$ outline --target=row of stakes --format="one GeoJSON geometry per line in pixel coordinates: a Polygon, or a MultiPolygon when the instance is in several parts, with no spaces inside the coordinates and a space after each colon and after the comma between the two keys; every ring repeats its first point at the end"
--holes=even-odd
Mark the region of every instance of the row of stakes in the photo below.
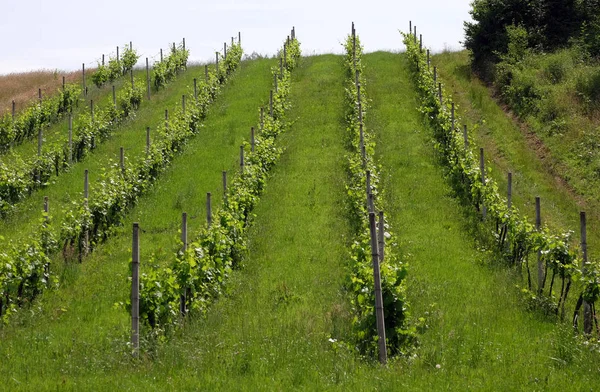
{"type": "MultiPolygon", "coordinates": [[[[132,330],[131,341],[134,357],[139,356],[139,267],[140,263],[139,250],[139,222],[133,223],[132,244],[132,284],[131,301],[132,307],[131,312],[132,330]]],[[[182,228],[181,232],[182,250],[185,252],[187,248],[187,212],[182,212],[182,228]]],[[[210,227],[212,220],[211,195],[210,191],[207,195],[206,207],[207,211],[207,223],[210,227]]],[[[186,289],[186,293],[181,295],[180,300],[180,313],[182,317],[187,314],[186,301],[186,297],[190,293],[186,289]]],[[[227,171],[222,171],[223,191],[223,196],[225,203],[227,200],[227,171]]],[[[250,139],[251,152],[255,152],[255,129],[251,126],[250,139]]],[[[243,144],[240,148],[240,170],[243,174],[245,165],[244,152],[243,144]]],[[[260,107],[260,131],[264,130],[264,108],[260,107]]],[[[273,90],[270,90],[269,111],[271,117],[273,117],[273,90]]],[[[280,57],[280,76],[283,77],[283,67],[288,65],[280,57]]],[[[295,28],[293,28],[291,34],[293,40],[295,37],[295,28]]],[[[275,78],[274,88],[277,93],[277,78],[275,78]]],[[[287,49],[287,45],[284,48],[284,57],[287,49]]],[[[286,44],[290,41],[288,36],[286,44]]]]}
{"type": "MultiPolygon", "coordinates": [[[[580,211],[580,243],[582,254],[582,263],[581,267],[584,272],[588,268],[587,235],[587,224],[585,211],[580,211]]],[[[588,336],[591,334],[593,326],[592,313],[592,305],[583,299],[583,327],[584,333],[588,336]]],[[[540,253],[538,252],[537,274],[538,280],[538,294],[542,293],[545,277],[545,273],[540,253]]],[[[538,195],[535,199],[535,227],[537,231],[541,230],[541,199],[538,195]]],[[[512,172],[508,172],[507,177],[507,206],[510,211],[512,205],[512,172]]],[[[486,182],[485,172],[484,149],[480,147],[479,152],[479,158],[481,177],[481,182],[484,186],[486,182]]],[[[437,67],[433,66],[433,76],[434,86],[437,86],[439,103],[443,106],[442,83],[437,81],[437,67]]],[[[463,137],[465,150],[469,150],[469,142],[468,138],[467,125],[463,124],[463,137]]],[[[451,120],[452,126],[451,131],[455,132],[455,105],[453,101],[451,104],[451,120]]],[[[482,202],[481,209],[482,219],[486,220],[487,208],[482,202]]],[[[426,52],[427,58],[427,66],[429,72],[431,61],[429,48],[426,52]]],[[[423,51],[422,40],[422,33],[419,36],[419,48],[421,52],[423,51]]],[[[417,27],[414,25],[414,42],[417,43],[417,27]]],[[[409,32],[413,31],[412,21],[409,21],[409,32]]],[[[577,317],[575,316],[573,322],[575,328],[577,325],[577,317]]]]}
{"type": "MultiPolygon", "coordinates": [[[[145,61],[147,89],[147,99],[151,100],[151,86],[149,60],[146,56],[145,61]]],[[[85,66],[83,62],[82,67],[83,91],[86,97],[88,93],[88,89],[86,85],[85,66]]],[[[12,116],[12,121],[14,122],[16,118],[16,104],[15,100],[12,100],[12,108],[11,112],[12,116]]],[[[219,59],[220,53],[216,51],[215,58],[215,64],[217,75],[219,71],[219,59]]],[[[115,86],[112,84],[112,91],[113,103],[116,109],[116,95],[115,86]]],[[[42,89],[38,88],[38,100],[41,107],[42,104],[42,89]]],[[[134,86],[133,68],[130,71],[130,78],[132,89],[134,86]]],[[[223,54],[223,59],[226,59],[227,53],[227,43],[224,43],[223,54]]],[[[197,98],[197,79],[194,79],[194,94],[197,98]]],[[[205,81],[208,82],[208,65],[205,65],[205,81]]],[[[62,76],[62,88],[64,92],[66,82],[65,76],[62,76]]],[[[160,61],[163,62],[163,50],[160,48],[160,61]]],[[[116,51],[117,55],[116,56],[118,62],[119,56],[119,47],[117,46],[116,51]]],[[[238,42],[241,43],[241,32],[238,32],[238,42]]],[[[93,99],[90,103],[93,119],[93,99]]],[[[102,64],[104,67],[105,61],[105,57],[103,53],[102,58],[102,64]]],[[[183,48],[185,51],[185,38],[183,38],[183,48]]],[[[231,45],[234,45],[234,37],[232,37],[231,45]]],[[[130,42],[130,51],[132,48],[132,42],[130,42]]],[[[173,43],[173,48],[175,48],[176,43],[173,43]]]]}
{"type": "Polygon", "coordinates": [[[379,210],[377,221],[374,203],[374,196],[371,185],[371,173],[367,168],[366,150],[365,148],[362,109],[361,87],[359,79],[359,72],[356,68],[356,30],[353,22],[351,31],[352,39],[353,61],[355,68],[355,84],[357,91],[357,99],[359,127],[359,147],[362,159],[362,163],[363,167],[366,171],[366,205],[369,216],[369,226],[371,241],[371,250],[374,280],[375,306],[375,312],[378,335],[378,355],[380,363],[384,365],[387,363],[387,354],[385,328],[384,313],[381,284],[380,264],[384,259],[385,236],[384,212],[379,210]]]}

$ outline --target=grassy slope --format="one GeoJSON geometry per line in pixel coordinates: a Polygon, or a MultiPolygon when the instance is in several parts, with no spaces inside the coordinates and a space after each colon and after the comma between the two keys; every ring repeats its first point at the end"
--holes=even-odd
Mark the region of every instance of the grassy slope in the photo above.
{"type": "Polygon", "coordinates": [[[535,213],[535,196],[541,196],[542,220],[551,226],[563,230],[573,230],[579,238],[579,210],[585,210],[588,216],[588,237],[589,251],[592,256],[600,256],[600,247],[593,244],[600,244],[600,227],[596,224],[600,219],[600,205],[596,197],[581,197],[574,192],[555,173],[565,173],[564,163],[540,142],[534,141],[516,120],[506,114],[494,99],[490,98],[490,90],[478,80],[470,74],[467,52],[445,53],[433,57],[432,64],[438,67],[442,80],[460,108],[460,112],[470,129],[476,130],[473,134],[478,146],[484,147],[488,161],[493,169],[492,174],[502,189],[506,189],[506,172],[513,171],[513,200],[522,212],[528,215],[533,224],[535,213]]]}
{"type": "MultiPolygon", "coordinates": [[[[140,364],[132,364],[125,353],[128,319],[123,311],[110,306],[127,295],[125,260],[129,257],[129,225],[134,218],[144,222],[153,214],[158,228],[169,220],[175,228],[180,210],[172,207],[177,192],[166,188],[177,171],[175,166],[133,213],[123,236],[102,247],[84,265],[74,267],[73,282],[62,290],[46,295],[39,314],[24,317],[0,333],[0,377],[10,383],[0,388],[51,388],[90,389],[197,390],[349,389],[358,390],[490,389],[499,390],[583,389],[600,383],[598,358],[589,358],[552,324],[522,309],[513,286],[514,277],[504,270],[494,270],[479,262],[485,257],[476,250],[468,228],[472,219],[454,198],[434,158],[430,134],[416,110],[416,99],[403,55],[376,53],[365,56],[367,89],[372,100],[368,126],[377,133],[390,219],[402,241],[401,248],[411,255],[409,294],[416,317],[426,314],[429,326],[415,360],[393,361],[387,369],[359,361],[353,353],[332,349],[328,337],[348,337],[347,299],[340,290],[344,277],[345,240],[342,102],[343,75],[340,56],[319,56],[304,59],[294,76],[291,95],[294,107],[289,115],[295,122],[279,141],[286,149],[257,209],[245,269],[234,274],[229,295],[212,308],[206,319],[190,320],[181,335],[146,355],[140,364]],[[161,208],[174,214],[172,218],[161,218],[161,208]]],[[[253,91],[258,73],[241,75],[226,91],[207,120],[207,132],[230,139],[222,128],[238,123],[249,112],[241,127],[255,123],[257,102],[246,99],[253,91]]],[[[157,238],[142,234],[142,256],[147,258],[146,248],[158,249],[157,238]]],[[[207,141],[202,133],[185,152],[190,154],[207,141]]],[[[181,157],[175,162],[190,172],[191,159],[181,157]]],[[[232,168],[239,139],[235,140],[228,155],[232,168]]],[[[212,186],[200,186],[218,194],[218,172],[212,186]]],[[[203,195],[181,207],[202,205],[203,195]]],[[[265,87],[271,81],[265,71],[263,82],[265,87]]]]}
{"type": "Polygon", "coordinates": [[[376,53],[364,57],[368,86],[373,101],[370,113],[370,127],[379,133],[378,143],[388,201],[392,208],[388,214],[402,241],[402,248],[411,255],[409,293],[415,316],[425,315],[430,328],[423,336],[419,357],[400,381],[408,387],[418,389],[426,386],[438,390],[447,388],[512,390],[517,389],[579,389],[600,383],[599,370],[600,363],[597,358],[590,359],[576,348],[569,348],[570,340],[558,332],[555,325],[524,309],[518,298],[514,277],[504,269],[494,269],[483,264],[485,256],[475,248],[469,229],[472,217],[453,196],[434,157],[430,133],[415,110],[417,104],[405,57],[386,53],[376,53]]]}
{"type": "Polygon", "coordinates": [[[83,193],[83,178],[85,169],[89,169],[90,193],[90,200],[94,198],[93,191],[95,182],[102,170],[118,160],[120,147],[124,146],[126,159],[131,160],[137,159],[145,153],[146,133],[146,126],[151,127],[151,139],[153,130],[164,121],[165,109],[172,113],[177,110],[181,110],[181,96],[187,93],[189,101],[190,85],[193,89],[193,77],[204,78],[204,67],[189,67],[186,72],[182,73],[164,89],[157,94],[153,95],[150,101],[144,99],[142,105],[135,116],[125,121],[117,128],[109,139],[99,144],[96,150],[81,161],[73,165],[69,172],[62,173],[57,177],[52,177],[48,187],[34,191],[29,197],[17,204],[16,210],[10,214],[7,218],[0,221],[0,235],[7,239],[20,238],[31,227],[37,225],[41,212],[43,196],[49,196],[51,213],[54,217],[56,222],[60,222],[64,208],[70,204],[71,200],[81,200],[83,193]]]}
{"type": "MultiPolygon", "coordinates": [[[[91,83],[91,77],[86,73],[88,96],[80,94],[78,102],[73,109],[72,115],[75,127],[78,117],[83,113],[90,113],[90,101],[94,101],[94,107],[96,112],[101,108],[103,109],[110,105],[113,105],[112,94],[112,85],[108,83],[100,88],[91,83]]],[[[33,156],[37,155],[38,139],[36,135],[20,144],[13,147],[0,155],[0,161],[9,165],[17,157],[26,160],[33,156]]],[[[43,147],[52,144],[56,142],[67,142],[68,138],[68,116],[64,116],[58,121],[43,129],[43,147]]],[[[129,75],[125,75],[114,81],[115,88],[117,99],[120,91],[125,87],[130,85],[130,79],[129,75]]],[[[145,80],[146,74],[145,70],[134,70],[134,78],[145,80]]],[[[70,83],[81,83],[81,73],[74,73],[70,78],[70,83]]],[[[58,88],[58,84],[54,91],[48,89],[48,93],[42,95],[45,97],[55,93],[58,88]]],[[[145,88],[142,100],[143,106],[147,98],[145,88]]],[[[32,101],[29,105],[36,103],[38,101],[32,101]]],[[[37,99],[37,88],[34,95],[37,99]]],[[[0,76],[0,85],[3,82],[0,76]]],[[[62,84],[62,77],[59,83],[62,84]]],[[[156,93],[153,89],[151,93],[156,93]]]]}
{"type": "Polygon", "coordinates": [[[182,155],[178,156],[150,193],[140,199],[139,204],[127,218],[125,227],[120,230],[120,235],[101,247],[80,265],[71,265],[65,270],[66,286],[57,291],[47,292],[30,311],[25,311],[8,326],[0,331],[0,377],[6,381],[0,389],[22,387],[29,390],[34,386],[51,389],[63,383],[72,387],[81,381],[93,390],[105,384],[104,378],[112,378],[115,372],[124,375],[131,371],[125,343],[128,339],[129,317],[121,307],[112,307],[116,302],[125,301],[130,289],[127,280],[131,246],[130,230],[133,221],[139,221],[142,229],[141,246],[142,263],[148,263],[151,252],[158,252],[167,257],[176,248],[182,210],[192,217],[189,221],[190,236],[204,223],[206,191],[213,191],[215,205],[221,201],[221,170],[236,170],[239,146],[249,135],[249,127],[258,120],[258,107],[266,102],[271,82],[270,67],[275,64],[273,60],[259,60],[244,63],[212,107],[205,122],[204,131],[190,141],[182,155]]]}
{"type": "MultiPolygon", "coordinates": [[[[342,105],[343,101],[341,57],[329,55],[302,59],[300,68],[295,71],[290,95],[293,107],[288,117],[296,121],[279,141],[286,150],[277,166],[257,209],[255,222],[250,234],[250,252],[244,268],[232,283],[231,295],[216,305],[206,319],[189,325],[184,336],[160,352],[150,371],[175,378],[179,386],[217,390],[285,390],[295,388],[323,388],[342,375],[338,367],[336,354],[329,349],[329,334],[343,335],[349,322],[345,309],[347,301],[340,291],[345,274],[344,266],[346,223],[343,211],[344,194],[342,105]],[[179,369],[173,374],[168,371],[172,368],[179,369]]],[[[142,375],[145,382],[157,385],[161,383],[142,375]]]]}
{"type": "Polygon", "coordinates": [[[15,105],[16,113],[18,113],[25,107],[37,101],[38,97],[38,89],[42,88],[42,97],[53,95],[62,85],[62,77],[64,75],[67,83],[76,83],[82,80],[81,72],[77,71],[76,72],[60,73],[58,71],[42,70],[27,72],[0,75],[0,116],[6,113],[10,114],[12,110],[12,101],[15,100],[15,105]]]}

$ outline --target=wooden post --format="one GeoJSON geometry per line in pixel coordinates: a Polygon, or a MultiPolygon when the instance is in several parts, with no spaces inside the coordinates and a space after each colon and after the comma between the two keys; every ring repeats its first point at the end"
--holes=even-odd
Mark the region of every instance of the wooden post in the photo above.
{"type": "Polygon", "coordinates": [[[105,56],[106,55],[102,54],[102,66],[106,65],[105,64],[105,56]]]}
{"type": "Polygon", "coordinates": [[[438,88],[439,102],[441,106],[443,103],[442,90],[442,86],[441,82],[439,83],[438,84],[438,88]]]}
{"type": "Polygon", "coordinates": [[[186,45],[185,38],[184,36],[182,39],[182,47],[184,51],[186,49],[186,45]]]}
{"type": "Polygon", "coordinates": [[[212,223],[212,217],[211,198],[211,192],[208,192],[207,195],[206,207],[207,211],[207,221],[208,227],[210,227],[212,223]]]}
{"type": "Polygon", "coordinates": [[[378,239],[378,249],[379,261],[382,262],[384,258],[385,235],[384,213],[383,211],[379,211],[378,230],[377,229],[378,239]]]}
{"type": "Polygon", "coordinates": [[[238,32],[238,45],[242,46],[241,45],[241,32],[238,32]]]}
{"type": "Polygon", "coordinates": [[[227,202],[227,173],[226,171],[222,171],[222,176],[223,194],[223,198],[225,205],[227,202]]]}
{"type": "Polygon", "coordinates": [[[260,130],[262,131],[264,128],[264,107],[261,106],[260,111],[260,130]]]}
{"type": "Polygon", "coordinates": [[[132,90],[134,87],[134,82],[133,69],[130,69],[130,78],[132,90]]]}
{"type": "Polygon", "coordinates": [[[118,63],[120,61],[119,52],[119,46],[117,46],[116,49],[116,59],[118,63]]]}
{"type": "Polygon", "coordinates": [[[468,125],[464,124],[463,129],[463,134],[465,150],[468,150],[469,148],[469,142],[468,137],[467,126],[468,125]]]}
{"type": "Polygon", "coordinates": [[[197,94],[197,79],[195,78],[193,79],[194,85],[194,98],[197,104],[198,97],[197,94]]]}
{"type": "Polygon", "coordinates": [[[507,196],[507,206],[510,213],[510,211],[512,207],[512,172],[508,172],[508,177],[507,196]]]}
{"type": "Polygon", "coordinates": [[[270,97],[269,101],[270,113],[271,118],[273,118],[273,90],[270,90],[270,97]]]}
{"type": "Polygon", "coordinates": [[[163,50],[161,47],[160,52],[160,61],[162,64],[163,60],[163,50]]]}
{"type": "Polygon", "coordinates": [[[40,126],[38,130],[38,146],[37,153],[38,157],[40,157],[42,152],[43,134],[42,127],[40,126]]]}
{"type": "MultiPolygon", "coordinates": [[[[283,55],[284,69],[287,69],[287,46],[284,46],[283,51],[283,55]]],[[[288,38],[288,43],[289,41],[289,36],[288,38]]],[[[283,74],[282,72],[282,76],[283,78],[283,74]]]]}
{"type": "Polygon", "coordinates": [[[244,171],[244,145],[240,146],[240,169],[243,174],[244,171]]]}
{"type": "Polygon", "coordinates": [[[430,68],[430,49],[427,49],[427,62],[428,72],[430,68]]]}
{"type": "Polygon", "coordinates": [[[115,85],[112,85],[112,92],[113,104],[115,109],[117,108],[117,104],[116,95],[115,85]]]}
{"type": "Polygon", "coordinates": [[[409,21],[409,34],[413,33],[412,32],[412,21],[409,21]]]}
{"type": "Polygon", "coordinates": [[[123,174],[125,173],[124,153],[124,147],[121,146],[120,149],[120,167],[123,174]]]}
{"type": "Polygon", "coordinates": [[[14,124],[15,119],[16,109],[16,105],[14,100],[12,100],[12,120],[14,124]]]}
{"type": "Polygon", "coordinates": [[[358,102],[358,118],[359,124],[363,124],[363,116],[362,103],[360,99],[358,102]]]}
{"type": "Polygon", "coordinates": [[[149,69],[149,61],[147,57],[146,58],[146,70],[147,88],[147,99],[150,100],[151,94],[150,80],[149,69]]]}
{"type": "Polygon", "coordinates": [[[417,41],[417,27],[415,24],[414,29],[414,42],[416,45],[417,41]]]}
{"type": "Polygon", "coordinates": [[[453,101],[451,104],[451,131],[454,132],[455,128],[455,104],[453,101]]]}
{"type": "Polygon", "coordinates": [[[151,143],[150,132],[150,127],[146,127],[146,155],[149,156],[150,152],[151,143]]]}
{"type": "Polygon", "coordinates": [[[83,88],[84,96],[87,96],[86,80],[85,75],[85,63],[82,63],[82,70],[83,88]]]}
{"type": "Polygon", "coordinates": [[[366,169],[367,164],[366,159],[366,149],[364,143],[361,147],[361,152],[363,159],[362,163],[363,169],[366,169]]]}
{"type": "Polygon", "coordinates": [[[139,266],[140,262],[139,251],[139,223],[135,222],[133,225],[132,258],[132,277],[131,300],[131,315],[132,325],[131,340],[133,351],[133,357],[139,357],[139,266]]]}
{"type": "Polygon", "coordinates": [[[182,111],[184,115],[186,111],[186,102],[185,95],[182,95],[182,111]]]}
{"type": "Polygon", "coordinates": [[[91,121],[93,124],[94,120],[94,105],[93,100],[90,100],[90,109],[91,121]]]}
{"type": "MultiPolygon", "coordinates": [[[[537,266],[538,288],[538,294],[542,294],[543,287],[544,281],[544,272],[543,265],[541,257],[541,251],[538,251],[537,256],[538,260],[537,261],[537,266]]],[[[536,216],[535,221],[536,230],[539,231],[541,230],[541,209],[540,196],[535,197],[535,212],[536,216]]]]}
{"type": "Polygon", "coordinates": [[[68,160],[70,165],[72,162],[73,153],[72,138],[72,114],[69,114],[68,129],[68,145],[69,155],[68,160]]]}
{"type": "Polygon", "coordinates": [[[205,82],[208,83],[209,79],[208,66],[206,63],[205,68],[205,82]]]}
{"type": "MultiPolygon", "coordinates": [[[[480,162],[481,180],[482,186],[485,187],[485,171],[484,156],[484,152],[483,148],[480,148],[480,162]]],[[[484,220],[486,219],[486,208],[485,204],[483,200],[483,194],[482,196],[482,211],[481,209],[483,221],[484,220]]],[[[482,191],[483,193],[483,188],[482,191]]]]}
{"type": "Polygon", "coordinates": [[[44,196],[44,211],[47,215],[49,211],[49,200],[48,196],[44,196]]]}
{"type": "MultiPolygon", "coordinates": [[[[587,234],[586,213],[582,211],[580,214],[581,238],[582,262],[582,273],[585,277],[588,267],[587,240],[587,234]]],[[[584,334],[588,337],[591,335],[593,326],[592,309],[592,304],[588,303],[584,298],[583,303],[583,320],[584,334]]]]}
{"type": "Polygon", "coordinates": [[[41,109],[42,103],[42,92],[41,88],[38,88],[38,98],[40,106],[41,109]]]}
{"type": "Polygon", "coordinates": [[[370,205],[370,195],[372,194],[371,185],[371,174],[370,170],[367,170],[366,173],[366,197],[367,207],[367,211],[371,212],[370,205]]]}
{"type": "Polygon", "coordinates": [[[419,37],[419,47],[421,53],[422,51],[422,34],[420,34],[419,37]]]}
{"type": "Polygon", "coordinates": [[[216,72],[218,78],[219,70],[219,54],[220,53],[216,52],[216,72]]]}
{"type": "Polygon", "coordinates": [[[165,122],[168,122],[169,115],[168,114],[168,109],[165,109],[165,122]]]}
{"type": "Polygon", "coordinates": [[[65,80],[65,76],[63,74],[62,79],[62,89],[64,92],[65,88],[66,82],[65,80]]]}
{"type": "Polygon", "coordinates": [[[225,41],[224,46],[224,56],[223,54],[224,61],[226,59],[227,55],[227,44],[225,41]]]}
{"type": "MultiPolygon", "coordinates": [[[[187,213],[183,211],[182,216],[181,238],[182,246],[182,251],[184,255],[187,250],[187,213]]],[[[186,306],[186,295],[187,288],[183,287],[184,293],[180,297],[180,312],[181,316],[185,316],[187,311],[186,306]]]]}
{"type": "Polygon", "coordinates": [[[364,162],[366,158],[365,153],[364,134],[363,128],[363,124],[361,121],[359,124],[359,146],[361,153],[363,162],[364,162]]]}
{"type": "Polygon", "coordinates": [[[254,127],[251,127],[251,150],[254,154],[255,150],[255,132],[254,127]]]}
{"type": "Polygon", "coordinates": [[[278,90],[278,78],[277,74],[274,74],[273,77],[274,91],[277,92],[278,90]]]}
{"type": "Polygon", "coordinates": [[[380,363],[384,365],[387,363],[387,356],[385,332],[384,312],[381,288],[381,280],[379,264],[378,247],[376,233],[375,213],[371,212],[369,215],[369,220],[371,240],[371,247],[374,279],[375,305],[376,320],[378,335],[379,357],[380,363]]]}

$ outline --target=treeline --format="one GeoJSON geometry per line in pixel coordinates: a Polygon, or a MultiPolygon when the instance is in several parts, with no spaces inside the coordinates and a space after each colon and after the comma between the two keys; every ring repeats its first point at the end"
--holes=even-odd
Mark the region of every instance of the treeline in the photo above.
{"type": "Polygon", "coordinates": [[[526,47],[538,51],[550,51],[575,44],[579,45],[591,57],[600,57],[600,0],[473,0],[470,13],[474,22],[465,22],[465,47],[471,51],[473,68],[484,80],[491,81],[494,77],[495,64],[501,62],[504,55],[508,53],[511,42],[511,30],[517,29],[525,33],[526,47]]]}

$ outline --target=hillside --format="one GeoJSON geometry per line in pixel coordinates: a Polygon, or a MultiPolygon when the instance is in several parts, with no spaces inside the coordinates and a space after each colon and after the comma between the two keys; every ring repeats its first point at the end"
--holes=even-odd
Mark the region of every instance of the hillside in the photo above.
{"type": "Polygon", "coordinates": [[[0,75],[0,116],[11,112],[12,108],[12,102],[14,99],[16,112],[38,99],[38,90],[42,89],[42,95],[46,96],[54,94],[62,85],[62,78],[64,75],[66,83],[71,83],[80,81],[81,77],[81,73],[77,72],[71,72],[65,73],[56,71],[44,70],[35,71],[20,73],[13,73],[4,75],[0,75]]]}
{"type": "MultiPolygon", "coordinates": [[[[91,182],[88,206],[120,199],[103,197],[114,189],[135,194],[134,201],[105,211],[110,226],[91,242],[92,252],[65,260],[65,250],[52,254],[50,268],[58,283],[29,299],[0,328],[0,390],[330,390],[587,390],[600,384],[600,357],[573,334],[569,319],[582,284],[574,281],[567,320],[563,321],[523,295],[524,270],[507,264],[503,248],[495,249],[497,222],[482,219],[480,209],[461,191],[444,155],[443,138],[456,133],[438,131],[449,121],[449,107],[440,105],[425,116],[419,111],[429,90],[415,81],[430,74],[414,65],[415,46],[406,53],[375,52],[359,56],[356,76],[346,68],[351,54],[308,56],[281,65],[275,57],[242,61],[219,79],[212,63],[210,84],[203,84],[202,102],[182,108],[182,94],[190,97],[194,79],[204,79],[204,67],[189,67],[138,107],[88,154],[45,185],[21,199],[0,224],[1,241],[26,241],[32,227],[72,223],[68,209],[81,202],[84,171],[88,168],[91,182]],[[385,256],[380,259],[384,283],[399,282],[394,291],[386,286],[387,321],[400,314],[406,320],[393,320],[407,337],[401,347],[389,347],[390,358],[386,366],[380,365],[361,332],[375,324],[375,315],[356,312],[373,294],[360,279],[372,279],[372,249],[362,246],[360,234],[372,198],[385,211],[385,256]],[[142,308],[139,359],[130,343],[131,321],[128,303],[131,297],[132,226],[140,223],[140,269],[144,304],[158,304],[165,309],[142,308]],[[362,117],[360,146],[365,146],[364,158],[356,159],[354,131],[362,117]],[[169,295],[182,293],[188,311],[158,297],[169,295]],[[51,220],[47,224],[40,213],[43,196],[50,196],[51,220]],[[373,169],[370,186],[376,194],[366,199],[364,166],[373,169]],[[187,212],[187,250],[182,252],[182,212],[187,212]],[[226,170],[229,189],[239,190],[224,197],[222,173],[226,170]],[[207,192],[211,193],[213,221],[207,224],[207,192]],[[126,147],[126,167],[118,166],[120,147],[126,147]],[[354,101],[357,78],[364,101],[354,101]],[[183,277],[197,292],[178,285],[183,277]],[[146,145],[146,126],[151,128],[151,146],[146,145]],[[351,204],[358,197],[361,208],[351,204]],[[275,109],[269,113],[270,97],[275,109]]],[[[506,169],[515,171],[515,205],[529,217],[533,195],[542,195],[550,230],[577,229],[578,208],[586,205],[568,186],[556,187],[556,179],[514,122],[490,96],[486,87],[465,76],[461,54],[443,54],[432,58],[446,90],[457,103],[456,112],[472,131],[466,155],[484,145],[492,177],[502,187],[506,169]]],[[[600,256],[594,248],[600,239],[600,228],[589,224],[590,259],[600,256]]],[[[537,254],[532,247],[524,257],[533,263],[537,254]]],[[[31,155],[35,140],[18,152],[31,155]]]]}

